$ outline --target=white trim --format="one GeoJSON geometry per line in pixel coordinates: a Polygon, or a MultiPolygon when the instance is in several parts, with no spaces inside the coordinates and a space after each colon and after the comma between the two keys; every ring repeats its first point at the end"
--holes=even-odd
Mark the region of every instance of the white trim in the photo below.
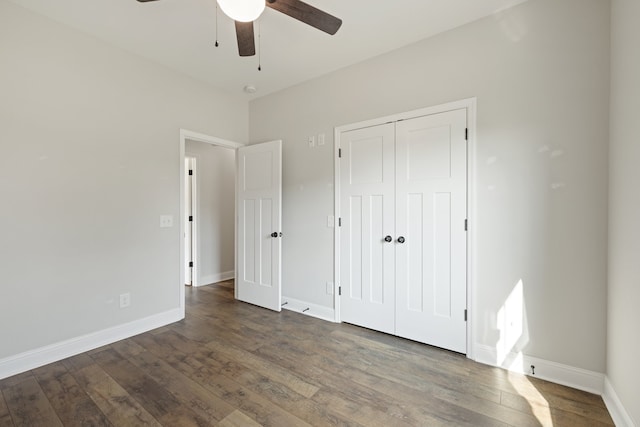
{"type": "Polygon", "coordinates": [[[330,308],[323,306],[306,302],[289,297],[283,296],[282,299],[282,308],[287,310],[294,311],[299,313],[331,322],[334,322],[334,310],[330,308]]]}
{"type": "MultiPolygon", "coordinates": [[[[198,190],[197,188],[198,184],[197,173],[199,155],[191,153],[185,153],[185,157],[189,157],[192,159],[190,167],[193,172],[191,179],[191,206],[192,204],[191,215],[193,216],[193,220],[191,224],[191,260],[193,263],[191,278],[191,285],[195,287],[200,286],[199,275],[199,269],[200,261],[199,257],[198,222],[200,215],[199,207],[198,190]]],[[[185,178],[187,176],[185,170],[185,178]]]]}
{"type": "Polygon", "coordinates": [[[509,353],[502,364],[497,362],[498,358],[497,350],[493,347],[477,343],[475,344],[476,356],[475,361],[481,363],[506,369],[510,371],[519,373],[549,381],[562,385],[600,395],[602,395],[604,390],[604,374],[554,362],[518,353],[509,353]],[[535,365],[535,375],[532,374],[531,365],[535,365]]]}
{"type": "Polygon", "coordinates": [[[192,286],[198,287],[201,284],[199,280],[200,276],[199,272],[201,263],[199,235],[200,208],[199,191],[198,186],[199,184],[197,175],[198,173],[198,156],[194,156],[191,165],[193,171],[191,192],[192,208],[192,214],[194,218],[192,222],[192,259],[193,263],[192,272],[192,286]]]}
{"type": "Polygon", "coordinates": [[[620,427],[638,427],[624,407],[608,378],[605,375],[604,382],[604,390],[602,397],[607,408],[614,422],[615,426],[620,427]]]}
{"type": "MultiPolygon", "coordinates": [[[[239,159],[238,150],[236,150],[235,160],[235,172],[234,195],[235,198],[234,202],[235,206],[234,207],[235,214],[234,215],[234,270],[239,273],[238,266],[238,247],[239,243],[238,238],[238,229],[239,219],[237,207],[237,199],[239,191],[239,179],[238,175],[239,165],[239,159]]],[[[237,280],[234,286],[234,297],[237,301],[238,297],[238,291],[237,280]]],[[[236,278],[239,276],[235,275],[233,276],[236,278]]]]}
{"type": "Polygon", "coordinates": [[[477,200],[476,186],[476,131],[477,99],[474,97],[379,118],[336,127],[334,131],[334,214],[335,221],[334,240],[334,322],[340,322],[340,298],[338,293],[340,270],[340,229],[338,225],[340,214],[340,165],[338,155],[340,147],[341,134],[348,131],[380,125],[385,123],[392,122],[463,109],[467,111],[468,144],[467,161],[467,217],[468,221],[467,244],[467,311],[468,316],[467,327],[467,345],[466,354],[468,358],[474,359],[475,353],[475,338],[474,317],[476,278],[476,231],[475,226],[477,200]]]}
{"type": "MultiPolygon", "coordinates": [[[[456,101],[396,114],[383,117],[340,126],[335,129],[339,133],[369,127],[375,126],[386,123],[404,120],[456,110],[463,109],[469,109],[473,106],[475,111],[476,98],[468,98],[462,100],[456,101]]],[[[473,122],[475,126],[475,117],[473,122]]]]}
{"type": "Polygon", "coordinates": [[[215,283],[232,279],[235,277],[235,273],[234,269],[229,271],[221,272],[203,276],[198,280],[198,286],[203,286],[215,283]]]}
{"type": "Polygon", "coordinates": [[[184,141],[189,140],[199,142],[201,142],[233,149],[240,148],[246,144],[239,143],[232,141],[199,133],[191,131],[184,129],[180,129],[180,138],[184,141]]]}
{"type": "Polygon", "coordinates": [[[467,127],[468,131],[467,152],[467,240],[467,350],[466,354],[468,358],[474,359],[475,355],[475,339],[476,333],[474,317],[476,296],[477,272],[476,264],[477,256],[476,238],[477,228],[475,227],[477,215],[477,163],[476,159],[477,153],[477,135],[476,131],[477,121],[477,102],[476,98],[471,98],[463,101],[467,103],[467,127]]]}
{"type": "Polygon", "coordinates": [[[340,281],[340,230],[339,225],[341,208],[340,201],[341,180],[340,171],[340,161],[338,156],[340,148],[340,136],[343,131],[340,127],[334,128],[334,217],[334,289],[333,293],[334,297],[334,321],[340,324],[341,320],[340,309],[341,311],[341,301],[339,293],[340,281]]]}
{"type": "MultiPolygon", "coordinates": [[[[184,165],[186,140],[188,140],[206,143],[236,150],[236,149],[245,145],[243,144],[207,135],[184,129],[180,129],[179,152],[179,189],[180,217],[180,224],[185,224],[184,212],[185,208],[184,203],[184,180],[185,174],[184,165]]],[[[179,262],[179,278],[178,282],[179,290],[179,299],[180,309],[183,319],[185,316],[185,286],[184,281],[185,273],[184,260],[185,252],[183,235],[180,239],[179,262]]]]}
{"type": "Polygon", "coordinates": [[[127,323],[63,341],[5,358],[0,360],[0,379],[6,378],[24,372],[106,345],[146,332],[180,320],[185,318],[180,309],[171,310],[127,323]]]}

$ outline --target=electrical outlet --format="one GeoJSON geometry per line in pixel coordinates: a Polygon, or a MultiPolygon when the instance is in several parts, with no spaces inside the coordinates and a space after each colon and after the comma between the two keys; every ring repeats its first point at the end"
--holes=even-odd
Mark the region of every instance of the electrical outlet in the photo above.
{"type": "Polygon", "coordinates": [[[317,138],[317,142],[318,146],[326,145],[325,144],[325,135],[324,133],[320,133],[317,138]]]}
{"type": "Polygon", "coordinates": [[[130,293],[123,293],[125,294],[120,294],[119,298],[120,302],[120,308],[125,308],[130,306],[131,302],[131,298],[130,293]]]}
{"type": "Polygon", "coordinates": [[[326,291],[328,295],[333,295],[334,289],[334,283],[332,282],[326,282],[326,291]]]}

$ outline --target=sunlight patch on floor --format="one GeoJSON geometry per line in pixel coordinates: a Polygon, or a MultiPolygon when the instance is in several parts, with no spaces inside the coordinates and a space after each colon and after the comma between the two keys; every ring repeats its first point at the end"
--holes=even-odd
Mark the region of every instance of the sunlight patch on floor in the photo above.
{"type": "Polygon", "coordinates": [[[517,393],[528,402],[532,413],[543,426],[553,426],[553,420],[548,402],[544,397],[530,381],[527,377],[520,374],[509,372],[509,381],[517,393]]]}

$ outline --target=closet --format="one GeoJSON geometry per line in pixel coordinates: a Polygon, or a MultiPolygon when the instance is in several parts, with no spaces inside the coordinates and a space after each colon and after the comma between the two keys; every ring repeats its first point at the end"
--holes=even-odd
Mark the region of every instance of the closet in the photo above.
{"type": "Polygon", "coordinates": [[[467,110],[465,108],[339,132],[339,261],[340,317],[343,321],[466,354],[467,208],[467,110]]]}

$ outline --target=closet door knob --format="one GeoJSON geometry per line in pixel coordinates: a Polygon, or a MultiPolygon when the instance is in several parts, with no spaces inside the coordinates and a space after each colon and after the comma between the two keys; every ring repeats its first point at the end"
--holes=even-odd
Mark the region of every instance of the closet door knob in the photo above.
{"type": "Polygon", "coordinates": [[[385,242],[390,242],[392,241],[392,237],[389,235],[387,235],[384,239],[385,242]]]}
{"type": "Polygon", "coordinates": [[[403,243],[405,242],[405,238],[403,236],[399,236],[401,237],[398,237],[397,242],[402,244],[403,243]]]}
{"type": "Polygon", "coordinates": [[[278,233],[277,232],[273,232],[272,234],[271,232],[271,237],[276,238],[278,237],[278,233]]]}

